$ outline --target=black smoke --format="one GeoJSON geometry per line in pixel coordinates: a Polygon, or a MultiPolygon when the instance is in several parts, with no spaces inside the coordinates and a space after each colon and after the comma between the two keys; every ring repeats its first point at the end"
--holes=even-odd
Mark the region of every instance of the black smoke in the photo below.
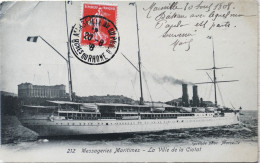
{"type": "Polygon", "coordinates": [[[156,74],[151,74],[152,79],[159,84],[164,84],[166,83],[176,85],[188,84],[189,85],[195,85],[194,83],[178,79],[175,78],[170,76],[160,76],[156,74]]]}

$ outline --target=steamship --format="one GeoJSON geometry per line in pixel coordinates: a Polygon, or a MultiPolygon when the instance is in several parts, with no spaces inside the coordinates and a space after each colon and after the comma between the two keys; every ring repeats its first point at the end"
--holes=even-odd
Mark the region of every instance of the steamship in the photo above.
{"type": "Polygon", "coordinates": [[[188,102],[187,85],[183,84],[183,91],[182,102],[183,106],[177,104],[176,106],[169,105],[162,103],[145,103],[142,105],[114,104],[104,103],[82,103],[59,101],[48,101],[57,106],[29,106],[27,105],[23,106],[22,111],[23,116],[19,118],[23,125],[37,132],[41,136],[61,136],[65,135],[69,136],[74,135],[103,134],[128,133],[154,132],[158,131],[178,129],[193,128],[206,127],[221,126],[237,124],[239,123],[239,110],[234,110],[227,108],[216,106],[218,107],[203,107],[203,102],[199,101],[196,92],[198,86],[193,86],[193,92],[194,96],[193,99],[196,99],[191,106],[188,102]]]}
{"type": "MultiPolygon", "coordinates": [[[[180,103],[170,103],[172,104],[149,102],[151,103],[144,102],[142,92],[141,60],[139,44],[138,25],[137,15],[136,14],[137,28],[138,50],[139,68],[137,69],[139,73],[141,95],[139,104],[134,104],[98,103],[80,103],[73,101],[71,94],[72,94],[72,87],[69,54],[68,57],[68,70],[70,94],[71,101],[48,101],[52,106],[41,106],[23,105],[21,109],[18,117],[20,121],[24,126],[29,128],[36,132],[41,136],[61,136],[107,134],[155,132],[167,130],[208,127],[231,125],[238,124],[239,122],[239,109],[232,109],[225,107],[220,107],[217,103],[216,88],[216,84],[222,82],[231,82],[229,81],[217,81],[215,74],[216,69],[225,68],[227,67],[215,67],[215,60],[213,67],[205,70],[213,70],[214,77],[211,82],[197,83],[198,84],[213,83],[215,90],[215,104],[211,106],[207,106],[198,96],[197,85],[193,85],[193,96],[192,100],[189,100],[188,93],[188,84],[182,84],[182,88],[183,94],[180,103]]],[[[214,47],[213,49],[213,60],[214,58],[214,47]]]]}

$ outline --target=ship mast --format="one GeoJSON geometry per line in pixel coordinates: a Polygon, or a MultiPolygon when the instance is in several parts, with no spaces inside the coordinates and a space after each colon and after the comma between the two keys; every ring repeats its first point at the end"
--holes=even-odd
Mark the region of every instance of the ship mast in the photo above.
{"type": "Polygon", "coordinates": [[[137,31],[138,47],[138,61],[139,71],[140,87],[141,94],[140,101],[140,105],[143,105],[144,103],[143,97],[142,82],[142,78],[141,63],[140,48],[139,37],[139,33],[138,18],[137,9],[137,5],[134,1],[133,3],[128,4],[130,5],[134,5],[136,10],[136,19],[137,31]]]}
{"type": "Polygon", "coordinates": [[[67,54],[68,58],[67,60],[68,74],[69,90],[69,95],[70,101],[73,101],[74,100],[73,97],[72,93],[73,95],[72,82],[71,70],[70,57],[70,51],[69,36],[68,27],[67,12],[67,5],[65,0],[65,9],[66,21],[67,37],[67,48],[68,50],[67,54]]]}
{"type": "Polygon", "coordinates": [[[212,36],[212,41],[213,55],[213,73],[214,79],[213,80],[214,84],[214,88],[215,102],[215,106],[217,106],[217,101],[216,86],[216,70],[215,72],[216,69],[215,64],[215,60],[214,47],[214,43],[213,38],[212,36]]]}
{"type": "Polygon", "coordinates": [[[204,84],[213,83],[214,85],[214,91],[215,101],[215,105],[217,108],[217,93],[216,91],[217,83],[230,82],[234,82],[239,80],[233,80],[221,81],[217,81],[216,74],[216,70],[218,69],[233,68],[231,67],[216,67],[215,64],[215,59],[214,44],[213,37],[211,36],[206,37],[209,39],[212,39],[213,56],[213,66],[212,68],[200,69],[196,69],[199,70],[213,70],[213,81],[212,79],[208,74],[208,73],[206,74],[210,77],[211,81],[212,82],[208,82],[194,83],[197,84],[204,84]]]}
{"type": "MultiPolygon", "coordinates": [[[[67,54],[67,58],[66,58],[57,50],[48,42],[42,37],[40,36],[31,36],[27,38],[27,41],[32,42],[37,42],[38,38],[42,39],[47,45],[48,45],[58,54],[66,61],[68,70],[68,75],[69,91],[69,97],[70,101],[71,101],[75,100],[73,98],[72,82],[71,71],[70,56],[70,52],[69,35],[68,29],[67,12],[67,5],[65,0],[65,12],[66,20],[67,36],[67,48],[68,50],[67,54]]],[[[50,80],[49,83],[50,85],[50,80]]]]}

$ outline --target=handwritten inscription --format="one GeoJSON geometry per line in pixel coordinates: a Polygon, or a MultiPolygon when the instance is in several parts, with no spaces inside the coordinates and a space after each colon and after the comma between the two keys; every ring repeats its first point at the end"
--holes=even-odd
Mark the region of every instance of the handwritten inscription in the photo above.
{"type": "Polygon", "coordinates": [[[172,51],[182,50],[184,51],[188,51],[192,48],[192,44],[195,40],[195,36],[200,32],[207,32],[210,36],[211,32],[209,31],[222,30],[228,30],[233,28],[237,28],[236,21],[237,18],[246,17],[257,16],[255,15],[246,15],[239,13],[240,11],[236,9],[236,2],[226,1],[228,2],[211,2],[200,1],[196,2],[172,2],[162,3],[152,2],[143,9],[146,18],[152,20],[154,23],[154,28],[162,33],[160,36],[164,39],[171,40],[169,45],[172,49],[172,51]]]}

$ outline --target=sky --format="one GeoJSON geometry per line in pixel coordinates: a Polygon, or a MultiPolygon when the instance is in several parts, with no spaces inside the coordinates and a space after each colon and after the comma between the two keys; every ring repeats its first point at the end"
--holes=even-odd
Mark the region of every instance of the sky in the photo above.
{"type": "MultiPolygon", "coordinates": [[[[225,28],[209,30],[196,28],[191,26],[174,29],[174,32],[196,31],[190,50],[185,52],[185,46],[174,51],[172,49],[173,38],[161,38],[164,30],[155,28],[155,16],[159,14],[159,10],[150,14],[151,18],[147,18],[147,11],[143,10],[151,6],[152,2],[137,2],[141,59],[144,73],[143,79],[144,97],[145,101],[160,101],[165,102],[182,96],[182,86],[168,81],[172,78],[192,83],[211,81],[205,72],[195,69],[212,67],[212,43],[206,36],[213,36],[214,40],[215,57],[217,66],[233,66],[229,69],[222,69],[217,71],[217,80],[239,80],[238,82],[218,84],[222,94],[217,95],[219,104],[237,108],[241,106],[244,110],[257,110],[257,17],[243,17],[230,20],[232,24],[235,24],[236,28],[225,28]]],[[[67,66],[64,60],[46,44],[41,39],[35,43],[26,41],[27,37],[40,35],[66,57],[67,53],[67,41],[64,2],[4,2],[1,11],[0,23],[1,77],[1,90],[16,93],[18,89],[17,85],[26,82],[38,85],[48,85],[65,84],[68,93],[68,85],[67,66]]],[[[73,54],[71,59],[73,90],[78,96],[103,95],[123,95],[137,100],[140,96],[139,81],[137,72],[120,53],[123,53],[136,67],[138,63],[138,48],[136,30],[135,8],[127,2],[118,2],[114,1],[107,4],[114,4],[118,6],[116,25],[120,35],[120,47],[114,58],[102,65],[90,65],[80,62],[73,54]]],[[[70,28],[80,20],[83,2],[74,2],[68,5],[68,23],[70,28]]],[[[253,3],[242,4],[237,3],[233,11],[248,15],[253,15],[257,13],[257,6],[253,3]]],[[[199,96],[206,100],[214,101],[213,84],[198,85],[199,96]]],[[[192,87],[188,86],[189,96],[192,99],[192,87]]],[[[160,2],[157,6],[163,6],[169,4],[160,2]]],[[[197,20],[189,19],[185,22],[192,23],[197,20]]],[[[206,71],[211,75],[212,71],[206,71]]]]}

